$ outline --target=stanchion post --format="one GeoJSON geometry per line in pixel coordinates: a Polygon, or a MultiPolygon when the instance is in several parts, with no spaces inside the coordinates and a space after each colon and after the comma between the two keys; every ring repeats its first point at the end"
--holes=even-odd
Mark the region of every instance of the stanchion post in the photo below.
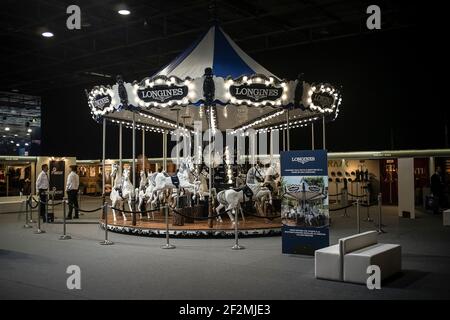
{"type": "Polygon", "coordinates": [[[370,193],[368,189],[367,191],[367,195],[366,193],[367,199],[367,217],[365,221],[369,222],[373,222],[373,219],[370,218],[370,193]]]}
{"type": "Polygon", "coordinates": [[[67,235],[66,232],[66,200],[67,199],[63,198],[63,204],[62,202],[63,208],[63,235],[59,237],[59,240],[66,240],[71,239],[71,236],[67,235]]]}
{"type": "Polygon", "coordinates": [[[385,233],[387,232],[382,229],[383,224],[382,223],[382,195],[380,192],[378,195],[378,234],[385,233]]]}
{"type": "Polygon", "coordinates": [[[55,207],[54,201],[55,203],[55,197],[56,187],[53,187],[52,192],[52,196],[51,194],[52,200],[52,216],[53,214],[52,223],[54,220],[55,214],[54,205],[55,207]]]}
{"type": "Polygon", "coordinates": [[[45,230],[41,230],[41,216],[40,212],[41,214],[41,209],[42,203],[40,199],[39,198],[38,213],[37,226],[37,230],[33,233],[38,234],[46,233],[45,232],[45,230]]]}
{"type": "Polygon", "coordinates": [[[33,220],[33,215],[32,217],[33,212],[33,208],[32,203],[33,205],[33,199],[34,199],[32,195],[30,193],[29,201],[30,213],[30,217],[29,222],[31,223],[35,222],[33,220]]]}
{"type": "Polygon", "coordinates": [[[29,219],[28,221],[29,202],[29,197],[26,197],[25,203],[26,201],[25,208],[25,223],[23,227],[26,228],[31,228],[33,227],[28,224],[29,219]]]}
{"type": "Polygon", "coordinates": [[[105,237],[105,239],[99,243],[102,245],[112,245],[114,244],[112,241],[108,240],[108,215],[107,213],[108,209],[106,201],[103,202],[102,210],[104,218],[105,237]]]}
{"type": "Polygon", "coordinates": [[[172,249],[176,248],[175,245],[170,244],[169,229],[169,218],[168,216],[169,210],[167,203],[164,207],[165,218],[166,226],[166,244],[160,247],[163,249],[172,249]]]}
{"type": "Polygon", "coordinates": [[[48,215],[49,201],[50,197],[49,190],[47,190],[46,195],[45,211],[46,222],[48,223],[48,217],[49,219],[48,215]]]}
{"type": "Polygon", "coordinates": [[[359,235],[360,231],[360,210],[359,197],[356,201],[356,205],[357,221],[357,232],[359,235]]]}
{"type": "Polygon", "coordinates": [[[235,243],[232,248],[232,250],[240,250],[245,249],[245,247],[240,245],[239,244],[239,238],[238,221],[238,216],[236,212],[236,209],[233,209],[233,213],[235,217],[235,243]]]}

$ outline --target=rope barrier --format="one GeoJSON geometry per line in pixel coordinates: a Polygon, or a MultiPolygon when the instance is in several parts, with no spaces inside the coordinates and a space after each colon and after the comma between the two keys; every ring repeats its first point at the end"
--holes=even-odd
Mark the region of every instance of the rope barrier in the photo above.
{"type": "Polygon", "coordinates": [[[39,202],[37,202],[35,206],[32,205],[31,198],[29,201],[29,205],[32,209],[36,209],[39,205],[39,202]]]}
{"type": "Polygon", "coordinates": [[[158,209],[152,209],[144,211],[129,211],[122,209],[117,208],[110,206],[111,209],[116,210],[120,212],[129,213],[141,213],[141,214],[153,212],[160,211],[159,207],[158,209]]]}
{"type": "Polygon", "coordinates": [[[366,197],[366,195],[354,195],[350,193],[347,194],[350,196],[360,198],[366,197]]]}
{"type": "Polygon", "coordinates": [[[378,205],[378,202],[375,202],[368,205],[363,203],[360,203],[360,206],[365,207],[370,207],[378,205]]]}
{"type": "MultiPolygon", "coordinates": [[[[98,211],[103,209],[104,206],[102,206],[100,207],[95,209],[89,210],[85,210],[78,208],[78,210],[79,212],[90,213],[98,211]]],[[[77,209],[76,207],[71,204],[68,203],[68,206],[73,208],[76,209],[77,209]]]]}
{"type": "Polygon", "coordinates": [[[348,205],[343,207],[337,208],[329,208],[329,211],[338,211],[340,210],[349,208],[353,206],[353,204],[348,205]]]}
{"type": "Polygon", "coordinates": [[[335,194],[328,194],[329,197],[333,197],[342,195],[344,193],[339,193],[335,194]]]}

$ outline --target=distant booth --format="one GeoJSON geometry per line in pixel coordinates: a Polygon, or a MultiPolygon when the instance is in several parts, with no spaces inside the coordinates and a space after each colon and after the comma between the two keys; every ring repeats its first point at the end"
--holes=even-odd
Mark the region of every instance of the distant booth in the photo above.
{"type": "MultiPolygon", "coordinates": [[[[157,165],[171,174],[188,162],[193,162],[194,176],[198,177],[201,172],[206,173],[207,180],[205,192],[209,217],[213,215],[217,192],[236,185],[241,174],[256,162],[257,154],[265,154],[266,161],[277,169],[278,149],[289,150],[290,140],[289,129],[307,126],[313,127],[315,122],[321,122],[325,134],[325,123],[336,119],[342,99],[339,89],[328,83],[307,83],[301,74],[296,80],[283,80],[259,64],[242,51],[219,26],[214,25],[185,51],[154,75],[131,83],[119,76],[115,85],[99,85],[86,93],[93,120],[103,124],[103,148],[102,171],[106,172],[105,145],[106,123],[119,126],[119,139],[118,171],[122,171],[124,163],[122,156],[122,128],[133,130],[133,155],[130,164],[130,179],[134,188],[139,187],[136,148],[136,130],[142,130],[142,147],[145,160],[145,132],[156,132],[162,134],[163,156],[160,163],[156,163],[149,171],[157,170],[157,165]],[[244,137],[244,148],[237,148],[231,151],[226,148],[221,152],[215,151],[207,141],[217,141],[219,135],[228,130],[223,140],[232,139],[239,145],[240,137],[244,137]],[[169,134],[177,142],[176,154],[173,158],[173,165],[168,161],[167,138],[169,134]],[[239,151],[245,149],[245,154],[239,151]]],[[[212,218],[205,221],[184,222],[181,226],[174,226],[173,232],[207,234],[233,231],[226,214],[222,223],[218,223],[212,218]]],[[[132,215],[132,222],[118,219],[110,226],[114,231],[131,230],[151,234],[163,227],[155,220],[137,219],[138,213],[132,215]]],[[[249,234],[272,234],[280,231],[280,219],[265,220],[248,217],[242,229],[249,234]]],[[[103,175],[102,188],[104,192],[106,181],[103,175]]]]}

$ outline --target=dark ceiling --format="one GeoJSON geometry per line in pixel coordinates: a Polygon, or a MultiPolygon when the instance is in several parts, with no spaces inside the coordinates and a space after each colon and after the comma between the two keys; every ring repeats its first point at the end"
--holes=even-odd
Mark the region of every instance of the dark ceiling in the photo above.
{"type": "MultiPolygon", "coordinates": [[[[367,33],[366,22],[367,17],[366,8],[373,3],[357,0],[286,0],[174,1],[137,1],[125,1],[132,14],[123,17],[116,12],[121,1],[98,0],[94,1],[53,0],[13,1],[3,1],[0,13],[1,51],[0,88],[4,91],[16,91],[29,94],[41,94],[45,91],[86,85],[115,82],[110,78],[121,72],[128,82],[151,75],[184,49],[213,23],[214,17],[231,37],[250,55],[278,49],[287,49],[304,44],[355,36],[367,33]],[[81,7],[81,30],[67,30],[66,25],[66,7],[75,3],[81,7]],[[55,33],[53,38],[45,38],[40,35],[45,28],[55,33]]],[[[401,1],[376,1],[382,9],[382,32],[409,27],[413,24],[415,10],[409,5],[405,7],[401,1]]]]}

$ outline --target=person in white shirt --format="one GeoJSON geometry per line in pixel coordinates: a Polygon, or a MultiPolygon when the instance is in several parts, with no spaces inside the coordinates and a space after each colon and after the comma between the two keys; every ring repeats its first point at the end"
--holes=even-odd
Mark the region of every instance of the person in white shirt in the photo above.
{"type": "Polygon", "coordinates": [[[74,220],[79,218],[79,210],[77,196],[78,196],[79,182],[79,177],[77,173],[77,166],[75,165],[71,165],[70,168],[71,168],[71,172],[69,174],[67,178],[66,189],[68,197],[69,212],[67,218],[68,220],[72,219],[72,214],[74,208],[75,210],[74,220]]]}
{"type": "Polygon", "coordinates": [[[44,223],[47,222],[46,215],[46,207],[45,203],[47,202],[47,192],[49,188],[49,180],[47,172],[48,172],[48,164],[43,164],[41,168],[42,168],[42,170],[38,177],[36,181],[36,187],[37,193],[39,196],[41,204],[40,207],[40,215],[42,218],[44,223]]]}

